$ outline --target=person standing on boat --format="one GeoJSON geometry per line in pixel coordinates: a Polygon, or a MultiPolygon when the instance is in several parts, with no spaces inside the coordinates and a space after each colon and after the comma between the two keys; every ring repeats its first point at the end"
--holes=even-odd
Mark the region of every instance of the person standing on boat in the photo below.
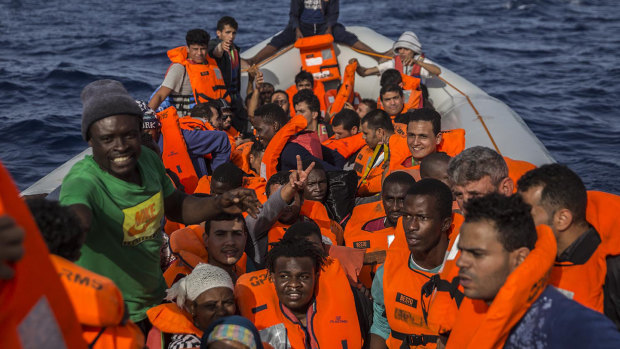
{"type": "Polygon", "coordinates": [[[249,65],[257,64],[276,53],[281,48],[294,43],[298,39],[305,37],[326,34],[332,34],[335,42],[342,43],[357,49],[374,53],[378,53],[364,43],[360,41],[356,35],[347,31],[342,24],[338,23],[339,11],[339,0],[291,0],[288,25],[282,32],[272,38],[270,42],[252,58],[248,59],[249,65]]]}
{"type": "Polygon", "coordinates": [[[235,129],[240,130],[247,130],[247,113],[243,105],[243,100],[240,94],[241,88],[241,68],[247,68],[247,62],[240,57],[240,48],[234,42],[238,28],[238,24],[235,19],[229,16],[224,16],[218,20],[216,32],[217,38],[211,39],[208,44],[208,52],[210,56],[214,58],[222,73],[227,88],[228,94],[231,98],[231,105],[234,116],[235,129]]]}
{"type": "Polygon", "coordinates": [[[113,80],[98,80],[86,86],[80,95],[83,102],[82,127],[82,137],[92,148],[93,156],[87,156],[75,164],[64,179],[61,187],[60,200],[62,205],[71,207],[77,214],[82,229],[87,235],[77,264],[111,279],[120,289],[127,305],[129,316],[146,334],[151,326],[146,317],[147,309],[160,303],[164,297],[166,285],[160,268],[161,224],[164,214],[172,221],[188,224],[196,224],[211,218],[222,212],[236,214],[247,210],[252,216],[258,212],[260,205],[253,191],[241,188],[213,197],[194,197],[175,189],[166,174],[161,160],[155,152],[141,145],[141,126],[143,114],[139,106],[120,82],[113,80]]]}
{"type": "Polygon", "coordinates": [[[393,51],[395,55],[393,59],[384,61],[375,67],[368,68],[358,65],[357,72],[360,76],[364,77],[370,75],[380,75],[388,69],[396,69],[403,74],[423,79],[431,77],[431,75],[441,75],[441,69],[437,66],[427,62],[422,51],[422,46],[416,34],[410,31],[405,31],[393,45],[393,51]]]}

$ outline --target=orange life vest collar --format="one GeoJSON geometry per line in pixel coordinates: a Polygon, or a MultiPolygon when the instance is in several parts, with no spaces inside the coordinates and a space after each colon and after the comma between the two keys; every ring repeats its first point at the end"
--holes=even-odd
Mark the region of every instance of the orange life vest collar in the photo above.
{"type": "Polygon", "coordinates": [[[195,326],[190,314],[184,310],[180,309],[175,303],[165,303],[167,304],[162,304],[147,310],[147,315],[152,325],[160,330],[161,332],[175,334],[192,334],[202,338],[203,332],[195,326]]]}
{"type": "Polygon", "coordinates": [[[459,310],[456,321],[449,338],[446,348],[502,348],[509,335],[511,330],[527,311],[532,304],[544,290],[547,284],[550,269],[554,262],[557,251],[556,240],[549,226],[541,225],[537,227],[538,239],[535,247],[526,258],[508,277],[490,306],[481,300],[464,299],[459,310]]]}
{"type": "Polygon", "coordinates": [[[203,103],[222,98],[224,98],[230,103],[230,98],[221,72],[214,59],[207,55],[206,57],[206,64],[195,64],[187,59],[187,46],[182,46],[167,51],[168,56],[172,63],[182,64],[185,68],[189,78],[196,104],[203,103]]]}
{"type": "Polygon", "coordinates": [[[307,120],[301,115],[295,116],[279,129],[266,147],[261,163],[261,171],[260,175],[267,180],[268,179],[277,172],[277,167],[283,149],[290,139],[300,132],[306,129],[307,125],[307,120]]]}

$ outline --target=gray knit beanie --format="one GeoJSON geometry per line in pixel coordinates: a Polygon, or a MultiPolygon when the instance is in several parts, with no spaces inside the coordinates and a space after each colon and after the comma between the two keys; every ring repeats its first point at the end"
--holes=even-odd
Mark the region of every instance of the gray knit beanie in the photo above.
{"type": "Polygon", "coordinates": [[[115,115],[134,115],[141,118],[143,114],[135,99],[131,97],[120,81],[105,79],[93,82],[88,85],[82,90],[81,97],[83,105],[82,124],[81,131],[84,140],[88,142],[89,138],[88,130],[93,123],[104,118],[115,115]]]}
{"type": "Polygon", "coordinates": [[[422,46],[417,36],[414,32],[410,31],[406,31],[400,36],[398,40],[394,43],[393,47],[394,55],[399,53],[395,51],[399,48],[406,48],[410,49],[418,54],[422,54],[422,46]]]}

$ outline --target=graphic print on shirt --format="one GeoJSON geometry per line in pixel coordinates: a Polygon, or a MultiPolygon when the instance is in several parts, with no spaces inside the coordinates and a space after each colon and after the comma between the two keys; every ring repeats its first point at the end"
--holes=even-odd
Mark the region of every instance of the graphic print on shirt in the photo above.
{"type": "Polygon", "coordinates": [[[138,205],[121,210],[124,213],[123,228],[124,237],[123,242],[123,246],[134,246],[146,240],[153,239],[159,230],[163,216],[163,199],[161,191],[151,197],[138,205]]]}

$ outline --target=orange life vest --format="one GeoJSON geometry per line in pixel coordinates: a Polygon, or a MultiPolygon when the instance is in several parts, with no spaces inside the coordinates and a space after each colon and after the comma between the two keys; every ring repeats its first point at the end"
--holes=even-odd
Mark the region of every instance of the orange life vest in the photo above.
{"type": "Polygon", "coordinates": [[[81,328],[69,298],[50,259],[47,247],[28,208],[20,196],[9,174],[0,162],[0,215],[9,215],[26,233],[23,241],[24,255],[19,261],[9,264],[15,273],[12,278],[0,281],[0,302],[2,310],[0,312],[0,348],[24,348],[52,346],[64,346],[69,349],[86,347],[81,328]]]}
{"type": "MultiPolygon", "coordinates": [[[[180,278],[191,273],[197,264],[202,263],[208,263],[208,253],[203,241],[204,228],[200,225],[191,225],[182,229],[173,232],[170,237],[170,249],[176,258],[164,273],[164,279],[169,287],[180,278]]],[[[245,273],[247,269],[248,258],[244,251],[242,256],[234,267],[236,275],[239,276],[245,273]]]]}
{"type": "Polygon", "coordinates": [[[323,203],[317,201],[305,200],[301,208],[300,214],[311,219],[327,232],[329,229],[329,234],[323,234],[331,240],[334,245],[343,245],[343,229],[338,223],[331,220],[323,203]]]}
{"type": "Polygon", "coordinates": [[[408,110],[422,108],[423,104],[423,97],[422,92],[420,88],[420,78],[405,75],[401,73],[403,84],[403,90],[405,102],[403,108],[403,112],[410,111],[408,110]]]}
{"type": "MultiPolygon", "coordinates": [[[[190,314],[184,310],[179,308],[176,303],[165,303],[149,309],[146,313],[151,324],[160,331],[164,333],[177,334],[192,334],[200,338],[203,336],[203,332],[194,325],[193,320],[190,314]]],[[[149,348],[153,348],[150,345],[149,348]]]]}
{"type": "Polygon", "coordinates": [[[277,167],[282,151],[289,140],[299,132],[305,130],[307,123],[306,119],[300,115],[295,116],[279,129],[270,141],[265,150],[261,163],[260,176],[267,180],[277,172],[277,167]]]}
{"type": "Polygon", "coordinates": [[[516,184],[519,178],[524,174],[532,169],[536,168],[536,166],[528,162],[520,160],[514,160],[510,158],[503,156],[508,168],[509,176],[513,181],[515,183],[513,193],[516,193],[517,189],[516,184]]]}
{"type": "MultiPolygon", "coordinates": [[[[330,240],[332,244],[337,245],[338,240],[338,236],[342,237],[342,228],[336,223],[332,221],[327,222],[323,220],[314,221],[319,227],[322,235],[330,240]]],[[[268,242],[269,244],[280,241],[284,236],[287,229],[291,226],[288,224],[284,224],[278,221],[272,225],[272,226],[268,232],[268,242]]],[[[271,246],[267,247],[270,251],[271,246]]]]}
{"type": "Polygon", "coordinates": [[[380,254],[376,254],[376,257],[369,259],[372,261],[366,262],[360,272],[359,279],[366,288],[371,288],[373,280],[377,270],[383,263],[390,243],[393,239],[395,234],[395,227],[389,227],[372,232],[361,229],[351,236],[346,242],[346,246],[358,249],[364,249],[368,257],[374,252],[381,252],[380,254]]]}
{"type": "Polygon", "coordinates": [[[437,290],[431,304],[431,309],[428,316],[428,322],[438,325],[438,333],[444,333],[449,332],[452,328],[460,305],[464,296],[462,287],[458,283],[458,269],[456,262],[460,255],[458,248],[458,238],[461,226],[464,221],[464,217],[457,212],[453,212],[452,217],[452,223],[449,234],[449,244],[446,259],[440,273],[440,279],[437,285],[449,285],[449,287],[442,287],[437,290]]]}
{"type": "Polygon", "coordinates": [[[403,347],[408,348],[412,347],[421,348],[435,348],[438,338],[436,325],[428,322],[427,316],[428,306],[423,305],[430,303],[429,296],[423,294],[423,287],[435,274],[418,270],[411,269],[408,264],[412,253],[408,250],[390,250],[383,266],[384,270],[383,279],[383,292],[386,316],[391,330],[387,343],[388,348],[398,349],[403,347]]]}
{"type": "Polygon", "coordinates": [[[179,125],[181,129],[190,130],[214,130],[213,126],[208,122],[205,122],[199,119],[190,117],[189,116],[185,116],[178,119],[179,125]]]}
{"type": "Polygon", "coordinates": [[[235,151],[231,151],[231,161],[244,172],[250,174],[255,174],[251,167],[249,160],[249,156],[253,142],[246,142],[236,147],[235,151]]]}
{"type": "Polygon", "coordinates": [[[441,131],[442,136],[442,140],[437,147],[437,152],[443,152],[452,157],[457,155],[462,152],[465,148],[465,129],[451,129],[447,130],[441,131]]]}
{"type": "Polygon", "coordinates": [[[512,329],[518,322],[544,290],[547,284],[549,272],[554,262],[557,251],[556,240],[549,226],[541,225],[537,227],[538,239],[535,247],[521,264],[510,274],[489,307],[483,300],[473,300],[466,297],[461,305],[453,328],[445,348],[478,348],[482,349],[491,348],[502,348],[512,329]]]}
{"type": "Polygon", "coordinates": [[[618,212],[620,212],[620,196],[608,193],[597,191],[588,191],[587,196],[586,219],[590,224],[594,226],[599,233],[609,255],[616,255],[620,254],[620,218],[618,218],[618,212]]]}
{"type": "MultiPolygon", "coordinates": [[[[326,109],[325,108],[325,89],[323,83],[314,79],[313,90],[314,94],[316,95],[319,100],[320,106],[320,111],[324,113],[326,109]]],[[[288,94],[289,98],[290,114],[292,118],[296,115],[294,107],[293,100],[294,95],[299,91],[294,83],[293,85],[286,89],[286,93],[288,94]]]]}
{"type": "Polygon", "coordinates": [[[207,64],[194,64],[187,60],[187,46],[182,46],[167,51],[168,56],[172,63],[177,63],[182,64],[185,68],[189,78],[196,104],[210,102],[208,101],[224,98],[230,103],[230,98],[221,72],[217,64],[214,59],[207,55],[206,58],[207,64]]]}
{"type": "MultiPolygon", "coordinates": [[[[403,98],[404,104],[401,113],[404,113],[410,110],[414,109],[418,109],[423,107],[423,97],[422,92],[420,89],[420,84],[421,82],[419,78],[406,75],[401,73],[402,82],[403,98]]],[[[380,96],[377,100],[377,105],[378,109],[384,109],[380,96]]],[[[392,116],[393,119],[396,116],[392,116]]]]}
{"type": "Polygon", "coordinates": [[[165,167],[176,173],[185,188],[185,192],[189,194],[193,193],[198,182],[198,178],[194,167],[190,157],[187,151],[187,146],[181,130],[179,126],[179,119],[175,107],[169,107],[157,114],[161,124],[161,130],[163,139],[162,159],[165,167]]]}
{"type": "MultiPolygon", "coordinates": [[[[335,114],[330,108],[335,101],[338,94],[339,90],[334,89],[330,89],[325,92],[325,104],[327,109],[330,113],[330,125],[332,121],[335,114]]],[[[346,102],[350,102],[356,111],[362,99],[358,92],[353,91],[346,102]]]]}
{"type": "Polygon", "coordinates": [[[53,264],[68,294],[79,321],[83,327],[83,336],[90,348],[143,348],[145,340],[143,333],[133,322],[124,319],[125,309],[121,292],[110,279],[92,272],[56,255],[50,255],[53,264]]]}
{"type": "Polygon", "coordinates": [[[333,43],[334,39],[331,34],[324,34],[305,37],[298,39],[293,46],[299,49],[302,66],[302,69],[312,74],[315,81],[327,81],[340,79],[340,75],[337,57],[334,50],[333,43]]]}
{"type": "MultiPolygon", "coordinates": [[[[396,70],[397,69],[402,75],[403,71],[403,64],[401,58],[400,60],[400,56],[396,55],[393,60],[394,60],[394,65],[396,70]]],[[[410,76],[419,77],[420,77],[421,70],[421,66],[415,63],[412,67],[411,71],[410,76]]],[[[421,59],[424,59],[425,55],[421,53],[421,59]]]]}
{"type": "Polygon", "coordinates": [[[346,159],[347,159],[355,154],[366,145],[366,143],[361,132],[360,132],[355,135],[339,139],[335,139],[334,135],[322,144],[326,147],[336,151],[340,154],[346,159]]]}
{"type": "MultiPolygon", "coordinates": [[[[346,102],[353,103],[353,94],[354,88],[356,71],[358,64],[356,60],[346,66],[343,78],[342,84],[339,89],[333,102],[328,108],[330,115],[335,115],[343,109],[346,102]]],[[[326,101],[329,102],[329,99],[326,101]]]]}
{"type": "Polygon", "coordinates": [[[556,261],[552,270],[549,283],[557,288],[570,298],[596,311],[603,313],[604,296],[603,289],[607,272],[606,257],[620,254],[620,248],[618,244],[620,219],[617,218],[617,214],[620,210],[620,197],[615,195],[601,192],[589,191],[588,198],[586,220],[592,224],[599,234],[601,241],[587,261],[582,264],[576,264],[572,262],[560,262],[556,261]]]}
{"type": "MultiPolygon", "coordinates": [[[[239,308],[240,314],[253,322],[261,333],[270,333],[269,327],[283,324],[290,344],[290,348],[306,348],[305,341],[317,343],[320,348],[361,348],[363,344],[353,294],[346,275],[337,260],[328,257],[327,264],[319,274],[315,290],[316,313],[308,322],[306,331],[288,317],[283,312],[273,284],[266,269],[246,274],[240,277],[235,287],[235,295],[239,308]],[[305,338],[308,334],[312,338],[305,338]]],[[[271,343],[275,348],[277,343],[271,343]]]]}
{"type": "MultiPolygon", "coordinates": [[[[362,175],[358,184],[357,196],[369,196],[380,192],[382,184],[383,174],[385,170],[381,164],[371,169],[369,167],[374,160],[373,157],[380,155],[376,148],[372,155],[363,167],[362,175]]],[[[389,155],[384,152],[384,156],[389,157],[388,172],[392,171],[400,167],[403,161],[411,155],[407,143],[407,139],[398,134],[393,134],[389,139],[387,148],[389,151],[389,155]]],[[[368,149],[364,154],[365,157],[370,149],[366,146],[364,149],[368,149]]],[[[358,163],[357,158],[355,168],[357,173],[358,163]]],[[[382,145],[378,145],[377,147],[382,147],[382,145]]]]}

